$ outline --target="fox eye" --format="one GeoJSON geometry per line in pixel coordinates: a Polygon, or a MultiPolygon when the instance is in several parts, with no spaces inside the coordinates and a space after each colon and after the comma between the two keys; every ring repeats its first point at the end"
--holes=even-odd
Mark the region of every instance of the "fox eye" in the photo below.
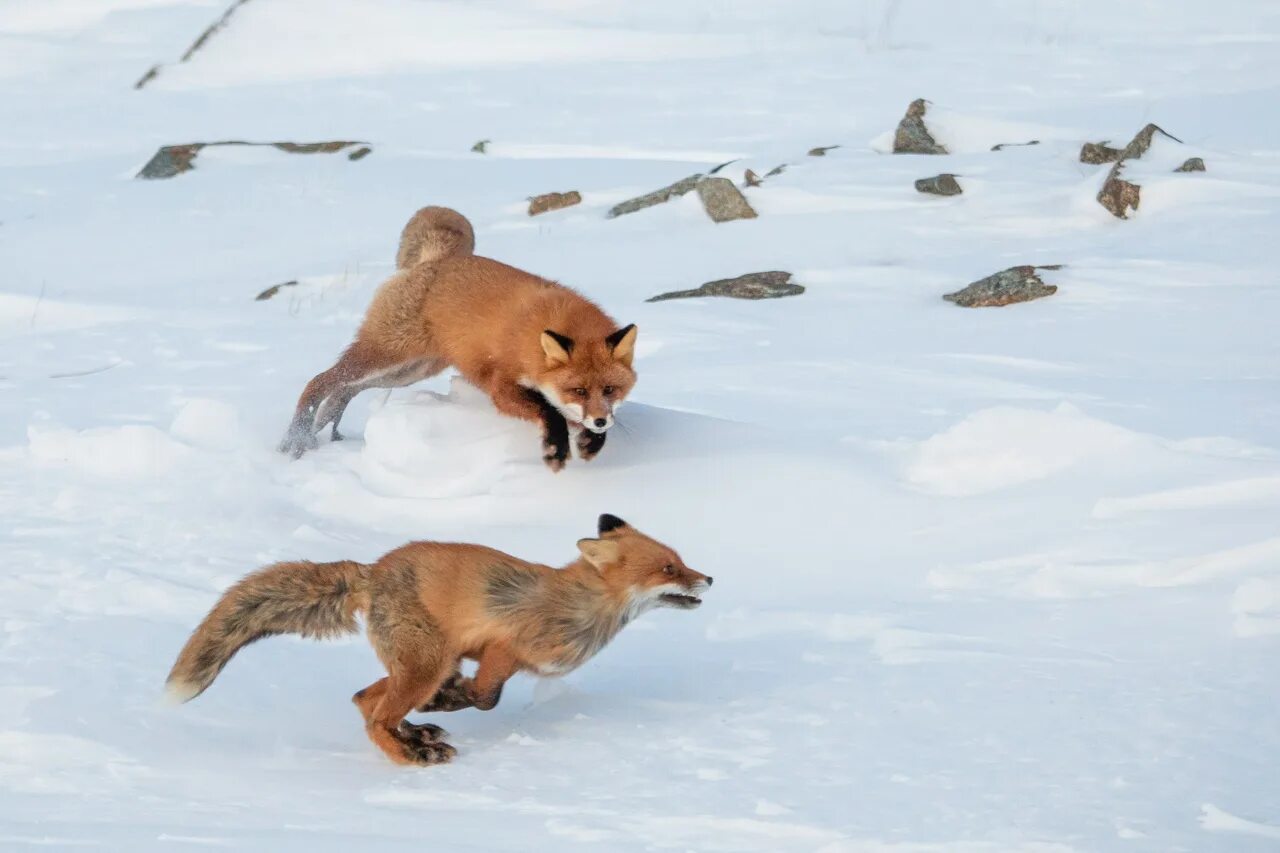
{"type": "Polygon", "coordinates": [[[572,393],[577,396],[585,398],[588,392],[586,388],[579,387],[572,389],[572,393]]]}
{"type": "Polygon", "coordinates": [[[615,390],[614,386],[606,385],[602,390],[603,396],[611,396],[615,390]]]}
{"type": "Polygon", "coordinates": [[[672,564],[668,564],[663,567],[663,572],[665,575],[672,576],[675,574],[675,569],[672,564]]]}

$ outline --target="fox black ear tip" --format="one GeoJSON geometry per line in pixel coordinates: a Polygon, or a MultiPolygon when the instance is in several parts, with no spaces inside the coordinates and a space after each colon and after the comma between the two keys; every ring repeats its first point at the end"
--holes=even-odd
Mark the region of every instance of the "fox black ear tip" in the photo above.
{"type": "Polygon", "coordinates": [[[614,515],[606,513],[599,516],[598,523],[598,530],[601,535],[617,529],[621,527],[626,526],[626,522],[614,515]]]}

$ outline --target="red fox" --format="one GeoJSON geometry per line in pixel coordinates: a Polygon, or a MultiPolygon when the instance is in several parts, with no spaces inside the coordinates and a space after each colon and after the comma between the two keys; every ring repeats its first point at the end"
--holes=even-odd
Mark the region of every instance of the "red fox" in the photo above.
{"type": "Polygon", "coordinates": [[[331,423],[333,441],[343,438],[337,428],[347,405],[361,390],[404,386],[455,367],[467,381],[484,390],[501,413],[542,424],[543,460],[555,472],[568,460],[571,426],[580,458],[590,460],[602,449],[617,406],[626,398],[637,378],[632,365],[637,332],[634,324],[620,327],[593,302],[571,289],[474,253],[474,232],[467,218],[443,206],[419,209],[402,231],[395,273],[378,289],[354,340],[333,367],[317,375],[304,389],[280,449],[297,457],[317,445],[316,434],[331,423]]]}
{"type": "Polygon", "coordinates": [[[505,682],[517,671],[559,676],[576,669],[600,651],[630,620],[652,607],[696,608],[714,579],[688,568],[674,550],[637,531],[616,516],[599,516],[598,537],[579,540],[577,560],[558,570],[478,545],[417,542],[393,550],[371,565],[348,561],[326,563],[292,562],[273,564],[243,578],[225,593],[187,641],[166,681],[169,696],[185,702],[205,691],[239,648],[264,637],[288,632],[317,639],[357,632],[356,614],[364,614],[368,639],[389,674],[353,695],[370,739],[395,763],[428,765],[447,762],[456,754],[439,725],[408,723],[404,718],[414,707],[423,712],[495,708],[505,682]],[[465,678],[458,669],[462,659],[479,661],[475,676],[465,678]]]}

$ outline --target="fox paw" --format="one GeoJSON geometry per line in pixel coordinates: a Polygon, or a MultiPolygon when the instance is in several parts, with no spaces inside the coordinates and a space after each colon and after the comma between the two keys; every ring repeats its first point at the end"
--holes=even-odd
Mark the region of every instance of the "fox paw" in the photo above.
{"type": "Polygon", "coordinates": [[[306,451],[318,448],[318,441],[315,435],[306,430],[290,429],[282,441],[278,449],[279,451],[290,455],[295,459],[300,458],[306,451]]]}
{"type": "Polygon", "coordinates": [[[428,723],[416,724],[403,721],[399,724],[398,732],[406,742],[415,743],[436,743],[448,736],[448,732],[440,726],[428,723]]]}
{"type": "Polygon", "coordinates": [[[596,433],[585,429],[576,436],[576,445],[579,457],[586,462],[594,458],[604,446],[607,433],[596,433]]]}
{"type": "Polygon", "coordinates": [[[445,742],[412,740],[402,740],[403,754],[408,763],[425,766],[448,763],[457,755],[457,749],[445,742]]]}
{"type": "Polygon", "coordinates": [[[543,461],[552,472],[558,472],[564,468],[569,455],[569,447],[567,440],[562,441],[544,440],[543,447],[543,461]]]}

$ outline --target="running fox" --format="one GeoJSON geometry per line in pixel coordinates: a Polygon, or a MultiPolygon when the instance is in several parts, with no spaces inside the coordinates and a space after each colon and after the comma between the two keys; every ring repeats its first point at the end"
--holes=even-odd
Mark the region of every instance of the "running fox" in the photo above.
{"type": "Polygon", "coordinates": [[[451,711],[469,707],[490,710],[498,703],[504,683],[517,671],[559,676],[575,669],[597,654],[632,618],[655,606],[695,609],[714,579],[688,568],[674,550],[637,531],[616,516],[599,516],[598,537],[579,540],[577,560],[558,570],[478,545],[415,542],[392,551],[370,565],[350,561],[277,563],[245,577],[226,592],[187,641],[166,681],[169,696],[185,702],[204,692],[239,648],[260,638],[287,632],[320,639],[358,631],[355,615],[364,614],[368,638],[389,674],[353,695],[370,738],[394,763],[427,765],[447,762],[456,754],[439,725],[409,723],[403,718],[411,711],[451,711]],[[459,668],[462,659],[479,661],[475,676],[463,677],[459,668]]]}
{"type": "Polygon", "coordinates": [[[458,212],[441,206],[419,209],[402,231],[395,273],[378,289],[354,340],[334,366],[313,378],[302,394],[280,450],[298,456],[317,445],[316,434],[331,423],[333,441],[343,438],[337,429],[347,404],[364,389],[405,386],[454,366],[467,381],[484,390],[501,413],[542,424],[544,462],[558,472],[567,461],[572,428],[579,457],[589,461],[602,449],[616,410],[637,379],[632,365],[637,333],[635,325],[620,326],[591,301],[567,287],[475,254],[472,224],[458,212]]]}

